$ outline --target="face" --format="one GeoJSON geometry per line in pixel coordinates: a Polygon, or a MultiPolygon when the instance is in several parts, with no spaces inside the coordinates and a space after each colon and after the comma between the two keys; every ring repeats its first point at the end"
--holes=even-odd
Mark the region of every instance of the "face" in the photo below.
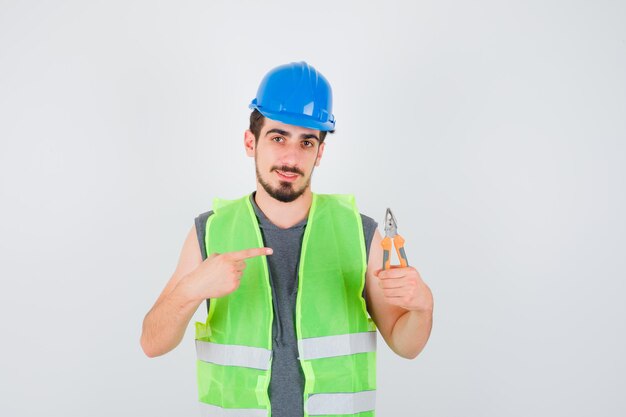
{"type": "Polygon", "coordinates": [[[324,145],[319,143],[319,130],[312,129],[286,124],[266,118],[257,143],[252,132],[246,131],[245,138],[246,154],[255,158],[257,180],[268,194],[277,200],[283,202],[290,202],[295,200],[310,188],[310,181],[314,168],[319,165],[323,151],[324,145]]]}

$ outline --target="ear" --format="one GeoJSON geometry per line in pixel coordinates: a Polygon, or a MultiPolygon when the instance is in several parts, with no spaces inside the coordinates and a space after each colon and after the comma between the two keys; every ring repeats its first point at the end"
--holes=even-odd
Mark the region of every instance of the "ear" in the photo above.
{"type": "Polygon", "coordinates": [[[244,136],[244,146],[246,151],[246,155],[250,157],[254,157],[255,155],[255,149],[256,141],[253,133],[249,129],[245,131],[244,136]]]}
{"type": "Polygon", "coordinates": [[[318,153],[316,158],[315,165],[316,167],[319,166],[324,150],[325,144],[325,142],[324,142],[319,145],[318,153]]]}

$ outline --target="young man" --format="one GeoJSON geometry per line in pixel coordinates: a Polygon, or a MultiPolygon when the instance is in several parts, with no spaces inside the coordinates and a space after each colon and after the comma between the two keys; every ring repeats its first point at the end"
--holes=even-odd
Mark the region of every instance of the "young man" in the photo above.
{"type": "Polygon", "coordinates": [[[149,357],[159,356],[177,347],[196,308],[206,300],[209,310],[206,323],[196,323],[196,338],[199,398],[204,416],[291,416],[358,414],[362,416],[374,416],[376,328],[393,351],[405,358],[415,358],[427,342],[432,324],[433,299],[430,290],[413,266],[381,270],[383,259],[380,234],[376,229],[376,222],[358,212],[353,196],[312,194],[310,183],[315,166],[319,166],[324,151],[326,134],[334,129],[331,88],[324,76],[304,62],[278,66],[265,76],[251,105],[250,129],[243,135],[246,154],[255,159],[257,183],[256,192],[233,201],[215,200],[213,210],[199,216],[187,237],[175,272],[144,321],[140,345],[149,357]]]}

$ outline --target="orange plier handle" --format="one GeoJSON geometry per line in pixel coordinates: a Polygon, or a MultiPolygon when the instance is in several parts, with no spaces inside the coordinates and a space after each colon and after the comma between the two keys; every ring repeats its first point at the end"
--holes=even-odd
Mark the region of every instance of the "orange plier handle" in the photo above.
{"type": "MultiPolygon", "coordinates": [[[[395,247],[398,258],[400,261],[400,267],[408,267],[408,262],[404,248],[405,241],[403,237],[397,234],[393,238],[393,244],[395,247]]],[[[382,240],[381,244],[383,248],[383,270],[390,269],[390,253],[392,245],[392,240],[388,235],[382,240]]]]}

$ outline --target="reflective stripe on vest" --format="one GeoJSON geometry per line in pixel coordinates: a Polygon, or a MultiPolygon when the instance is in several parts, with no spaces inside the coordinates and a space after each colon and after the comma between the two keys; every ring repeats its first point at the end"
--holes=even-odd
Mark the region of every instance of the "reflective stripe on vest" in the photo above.
{"type": "Polygon", "coordinates": [[[311,394],[305,406],[306,412],[310,415],[325,415],[352,414],[374,410],[375,408],[375,400],[376,390],[371,390],[352,393],[340,393],[318,394],[311,394]]]}
{"type": "Polygon", "coordinates": [[[331,357],[341,356],[376,351],[376,331],[365,332],[349,334],[319,337],[303,339],[298,342],[300,357],[301,360],[308,360],[331,357]]]}
{"type": "Polygon", "coordinates": [[[196,347],[197,359],[206,362],[227,366],[238,366],[266,370],[270,369],[271,350],[261,348],[236,345],[231,345],[219,344],[198,340],[196,340],[196,347]]]}
{"type": "Polygon", "coordinates": [[[204,403],[200,403],[201,416],[206,417],[266,417],[268,414],[267,410],[263,409],[256,409],[248,408],[244,409],[240,408],[224,408],[204,403]]]}

